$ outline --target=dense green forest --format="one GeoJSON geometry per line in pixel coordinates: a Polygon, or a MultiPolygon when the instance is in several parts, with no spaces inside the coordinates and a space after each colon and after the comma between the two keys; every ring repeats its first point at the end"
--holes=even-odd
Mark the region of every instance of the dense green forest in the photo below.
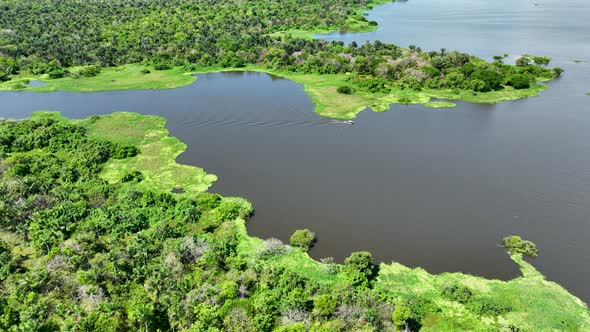
{"type": "MultiPolygon", "coordinates": [[[[316,238],[311,229],[294,232],[289,246],[276,239],[261,240],[247,235],[244,223],[254,210],[248,201],[206,192],[216,177],[195,167],[176,164],[175,159],[185,148],[182,142],[168,136],[163,119],[127,113],[71,121],[54,114],[40,114],[21,121],[0,121],[0,331],[417,331],[590,331],[590,316],[586,305],[556,284],[548,281],[522,258],[522,254],[537,255],[536,246],[515,236],[503,240],[510,257],[520,268],[522,276],[510,281],[491,280],[458,273],[434,275],[397,264],[375,264],[369,252],[353,252],[341,265],[328,258],[316,262],[306,254],[316,238]],[[183,188],[185,192],[171,193],[175,188],[183,188]]],[[[491,63],[463,53],[445,50],[425,51],[417,46],[401,47],[376,41],[362,45],[308,39],[314,31],[359,31],[373,29],[377,23],[367,21],[360,11],[383,0],[231,0],[227,1],[135,0],[101,1],[49,0],[0,0],[0,82],[15,83],[9,87],[22,90],[29,75],[71,86],[101,85],[124,87],[144,88],[143,79],[165,80],[164,88],[193,81],[186,73],[242,68],[270,72],[303,83],[324,116],[351,117],[366,106],[378,108],[390,102],[409,103],[435,96],[493,102],[532,94],[540,88],[535,81],[559,76],[563,70],[546,68],[551,59],[524,55],[513,65],[505,64],[506,56],[498,56],[491,63]]]]}
{"type": "Polygon", "coordinates": [[[175,156],[160,154],[160,150],[173,149],[177,141],[168,137],[160,118],[123,113],[73,121],[44,112],[26,121],[0,121],[0,331],[361,331],[426,330],[536,331],[540,330],[581,331],[590,327],[590,316],[585,305],[556,284],[549,282],[522,258],[520,253],[537,254],[534,244],[516,237],[506,238],[505,243],[514,261],[521,267],[522,277],[506,282],[459,274],[431,275],[420,269],[409,269],[398,264],[376,265],[368,252],[352,253],[341,266],[329,258],[317,263],[305,253],[313,243],[314,235],[309,229],[294,232],[289,246],[276,239],[260,240],[246,235],[244,221],[252,212],[251,204],[242,199],[226,198],[197,189],[178,194],[169,193],[178,183],[166,183],[157,175],[167,172],[166,166],[132,162],[143,155],[174,161],[175,156]],[[163,187],[142,184],[157,180],[163,187]]]}
{"type": "Polygon", "coordinates": [[[378,41],[361,45],[291,37],[290,31],[369,29],[377,24],[366,20],[360,11],[372,3],[366,0],[308,1],[295,0],[279,1],[177,1],[60,1],[38,0],[33,1],[1,0],[0,33],[0,80],[8,80],[22,72],[45,74],[50,78],[69,76],[84,77],[97,75],[102,67],[136,63],[150,64],[155,70],[166,70],[178,65],[187,71],[205,67],[225,67],[238,68],[254,64],[273,70],[310,74],[328,74],[351,73],[339,90],[342,94],[365,93],[387,93],[396,88],[415,90],[438,89],[468,90],[477,93],[502,90],[507,86],[517,89],[529,89],[537,79],[549,79],[561,74],[561,69],[550,70],[542,66],[550,63],[547,58],[525,56],[519,59],[516,66],[503,64],[504,56],[498,56],[492,64],[458,52],[448,52],[444,49],[426,52],[414,45],[404,48],[378,41]],[[82,70],[70,71],[68,67],[93,65],[82,70]]]}

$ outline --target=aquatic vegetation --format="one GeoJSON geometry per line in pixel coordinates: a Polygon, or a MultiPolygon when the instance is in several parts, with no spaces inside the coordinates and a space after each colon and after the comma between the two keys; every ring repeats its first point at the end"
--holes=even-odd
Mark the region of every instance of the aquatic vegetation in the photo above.
{"type": "MultiPolygon", "coordinates": [[[[588,306],[560,286],[545,279],[521,254],[537,255],[537,246],[514,235],[502,241],[523,275],[510,281],[490,280],[460,273],[431,274],[422,269],[375,262],[369,252],[354,252],[340,265],[329,259],[314,261],[306,253],[315,236],[309,229],[296,232],[291,240],[293,248],[276,239],[262,240],[248,235],[244,224],[254,210],[247,200],[206,192],[217,178],[198,167],[177,164],[176,159],[187,145],[168,135],[163,118],[124,112],[72,121],[55,113],[41,112],[24,121],[0,121],[0,330],[48,331],[53,330],[238,331],[351,330],[360,331],[401,329],[433,331],[480,330],[590,330],[588,306]]],[[[349,119],[365,108],[383,112],[392,104],[424,104],[429,107],[452,107],[455,103],[435,101],[431,98],[487,103],[533,96],[546,87],[536,83],[560,76],[561,68],[548,69],[549,58],[525,55],[510,67],[499,56],[493,64],[459,52],[425,51],[413,45],[407,49],[378,42],[361,45],[313,40],[313,33],[334,31],[369,31],[377,25],[363,17],[362,11],[382,1],[207,1],[127,2],[121,6],[105,2],[52,2],[4,0],[0,41],[0,89],[45,92],[62,90],[85,92],[130,89],[168,89],[194,83],[194,73],[230,70],[264,71],[302,84],[322,116],[349,119]],[[29,86],[29,80],[42,81],[44,86],[29,86]]]]}
{"type": "MultiPolygon", "coordinates": [[[[26,74],[16,79],[6,82],[0,84],[0,89],[11,90],[20,90],[24,89],[36,92],[71,91],[78,92],[89,92],[119,90],[167,89],[180,87],[193,83],[197,78],[179,69],[174,69],[163,71],[150,71],[148,66],[131,64],[115,67],[103,68],[93,76],[85,76],[81,74],[76,76],[65,77],[60,79],[51,79],[45,74],[36,75],[26,74]],[[24,85],[19,88],[14,87],[11,83],[20,81],[21,80],[34,80],[46,83],[42,86],[34,86],[24,85]]],[[[85,67],[79,68],[71,68],[70,71],[77,72],[84,69],[85,67]]]]}
{"type": "MultiPolygon", "coordinates": [[[[136,167],[131,173],[126,162],[145,154],[170,156],[145,149],[146,144],[164,139],[162,118],[126,113],[117,113],[80,120],[65,119],[54,113],[38,113],[29,121],[0,123],[0,136],[2,144],[0,184],[2,210],[0,240],[1,283],[8,292],[0,295],[0,308],[9,314],[0,323],[3,328],[33,323],[58,328],[85,326],[89,330],[103,330],[107,328],[180,330],[202,327],[230,330],[237,326],[237,319],[254,330],[291,327],[300,324],[316,329],[368,330],[396,325],[435,331],[498,329],[517,328],[531,330],[584,330],[590,328],[590,316],[585,305],[558,285],[548,281],[516,252],[510,256],[521,268],[522,276],[510,281],[491,280],[459,273],[430,274],[422,269],[405,267],[397,263],[376,265],[368,252],[352,253],[343,266],[328,260],[314,261],[303,250],[295,250],[274,239],[264,241],[247,235],[244,219],[253,211],[251,205],[243,199],[227,198],[194,189],[181,194],[169,194],[172,185],[190,189],[195,178],[187,177],[173,184],[165,177],[153,177],[153,173],[166,173],[171,165],[157,162],[149,168],[136,167]],[[42,184],[47,176],[58,176],[45,187],[23,187],[20,181],[42,184]],[[186,311],[175,305],[195,295],[192,310],[186,311]],[[24,303],[17,300],[16,291],[34,294],[24,303]],[[77,309],[75,317],[67,311],[54,310],[56,304],[77,309]],[[33,307],[37,318],[25,319],[20,313],[33,307]],[[19,218],[32,212],[41,214],[33,220],[19,218]],[[21,197],[34,204],[11,204],[21,197]],[[118,123],[127,123],[125,135],[116,134],[122,129],[118,123]],[[37,280],[35,286],[19,281],[24,279],[37,280]],[[122,177],[110,176],[120,166],[122,177]],[[151,176],[151,186],[141,185],[151,176]],[[104,153],[94,154],[95,149],[106,149],[104,153]],[[67,198],[57,202],[55,194],[67,198]],[[82,148],[85,153],[69,153],[82,148]],[[28,136],[15,135],[25,130],[28,136]],[[51,288],[58,280],[62,286],[51,288]],[[41,134],[45,140],[35,140],[41,134]]],[[[177,164],[187,172],[203,172],[195,167],[177,164]]],[[[154,150],[165,150],[169,145],[160,145],[154,150]]]]}
{"type": "Polygon", "coordinates": [[[532,242],[527,240],[523,240],[520,236],[513,235],[505,237],[502,241],[502,246],[510,253],[518,253],[526,255],[531,257],[535,257],[538,255],[539,251],[535,244],[532,242]]]}
{"type": "MultiPolygon", "coordinates": [[[[142,73],[147,67],[140,65],[126,65],[122,67],[107,68],[95,77],[87,78],[66,78],[54,80],[48,80],[38,76],[27,76],[26,80],[35,80],[45,82],[44,86],[26,86],[27,90],[38,92],[46,92],[62,90],[80,92],[102,91],[126,89],[159,89],[174,88],[190,84],[197,80],[192,74],[206,73],[222,71],[254,71],[265,72],[291,80],[304,86],[305,91],[310,97],[315,106],[315,112],[323,116],[340,119],[350,119],[363,110],[369,108],[375,111],[385,111],[389,109],[390,104],[400,103],[405,104],[428,104],[431,98],[450,100],[463,100],[475,103],[493,103],[535,96],[547,87],[540,84],[531,83],[529,88],[516,89],[510,86],[503,86],[502,89],[485,92],[453,88],[423,88],[416,90],[404,86],[388,85],[386,89],[372,92],[356,86],[351,80],[351,74],[312,74],[270,69],[257,65],[249,65],[240,68],[206,67],[177,68],[163,71],[154,71],[147,74],[142,73]],[[349,95],[338,92],[338,87],[352,87],[349,95]],[[183,71],[190,68],[190,72],[183,71]]],[[[0,88],[10,89],[11,82],[0,83],[0,88]]],[[[439,103],[431,103],[425,106],[444,106],[439,103]]],[[[455,106],[448,103],[444,107],[455,106]]]]}
{"type": "Polygon", "coordinates": [[[451,102],[437,101],[433,102],[429,102],[424,104],[424,106],[431,108],[451,108],[456,106],[456,104],[451,102]]]}
{"type": "Polygon", "coordinates": [[[0,57],[0,73],[4,73],[0,89],[24,89],[40,92],[63,90],[83,92],[128,89],[158,89],[179,87],[194,82],[191,73],[218,70],[258,70],[280,75],[303,84],[316,106],[316,112],[324,116],[343,119],[352,117],[365,108],[381,111],[388,109],[391,103],[427,103],[430,98],[461,99],[472,102],[496,102],[534,96],[543,87],[535,83],[559,76],[563,70],[546,68],[550,58],[525,55],[514,66],[498,61],[490,63],[466,54],[445,50],[425,51],[415,46],[404,48],[376,41],[362,45],[325,41],[307,38],[311,32],[340,30],[345,31],[363,31],[375,28],[375,22],[368,22],[361,12],[369,7],[387,1],[312,1],[302,5],[296,1],[263,1],[244,3],[234,1],[215,3],[199,1],[189,4],[182,2],[155,4],[148,8],[133,1],[122,14],[122,8],[96,3],[72,4],[39,8],[18,2],[8,2],[5,26],[19,33],[5,33],[0,46],[11,50],[0,57]],[[59,18],[64,24],[48,26],[55,37],[49,44],[39,33],[47,28],[34,29],[39,23],[28,18],[37,14],[48,22],[59,18]],[[12,83],[34,78],[47,84],[41,87],[31,87],[12,83]],[[79,40],[71,40],[72,28],[86,37],[79,40]],[[121,22],[112,23],[110,17],[122,17],[121,22]],[[87,15],[70,15],[83,10],[87,15]],[[205,29],[202,22],[209,22],[205,29]]]}
{"type": "MultiPolygon", "coordinates": [[[[369,252],[352,253],[342,266],[330,260],[314,261],[302,250],[296,250],[275,239],[263,240],[247,235],[244,219],[252,213],[252,206],[243,199],[222,197],[208,192],[199,179],[187,176],[173,183],[167,178],[153,175],[168,172],[174,160],[166,150],[178,146],[163,144],[147,150],[145,146],[158,141],[173,142],[164,129],[162,118],[128,113],[117,113],[80,120],[70,120],[53,113],[36,113],[30,120],[0,122],[0,207],[0,281],[5,291],[0,294],[0,307],[5,314],[0,322],[2,329],[35,325],[53,329],[115,330],[120,329],[179,330],[214,329],[231,331],[236,328],[251,330],[285,329],[303,325],[311,329],[373,330],[390,328],[394,325],[429,331],[479,330],[516,328],[527,330],[588,330],[590,318],[586,305],[555,283],[548,281],[517,252],[510,256],[520,267],[523,276],[509,281],[492,280],[459,273],[431,274],[420,268],[409,268],[397,263],[376,265],[369,252]],[[145,167],[131,162],[143,154],[168,160],[145,167]],[[186,193],[172,195],[169,191],[174,185],[189,189],[186,193]],[[183,301],[190,301],[190,310],[184,310],[183,301]],[[29,294],[24,302],[19,294],[29,294]],[[149,179],[152,185],[141,185],[149,179]],[[24,316],[33,310],[34,316],[24,316]],[[57,310],[64,306],[72,309],[57,310]]],[[[187,173],[200,174],[202,170],[193,166],[175,165],[187,173]]]]}

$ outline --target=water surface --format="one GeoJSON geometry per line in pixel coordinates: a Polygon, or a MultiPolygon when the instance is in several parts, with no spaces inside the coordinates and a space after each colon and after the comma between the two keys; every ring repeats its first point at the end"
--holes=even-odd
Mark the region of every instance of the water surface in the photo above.
{"type": "Polygon", "coordinates": [[[411,45],[419,46],[424,50],[438,50],[443,47],[449,50],[458,50],[490,59],[495,55],[509,54],[512,61],[522,54],[531,54],[549,56],[558,61],[566,61],[578,59],[590,60],[590,24],[588,20],[590,16],[590,2],[583,0],[475,0],[409,0],[390,3],[376,7],[368,13],[367,19],[377,21],[379,25],[376,31],[365,33],[335,33],[317,36],[323,39],[362,43],[377,40],[396,44],[403,47],[411,45]]]}

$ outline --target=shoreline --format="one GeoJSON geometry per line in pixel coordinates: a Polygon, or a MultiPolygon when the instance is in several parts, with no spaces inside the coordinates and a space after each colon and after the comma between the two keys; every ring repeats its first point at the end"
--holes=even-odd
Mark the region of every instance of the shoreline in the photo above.
{"type": "MultiPolygon", "coordinates": [[[[394,261],[378,263],[380,271],[376,279],[375,290],[386,296],[406,301],[417,297],[429,299],[443,311],[431,314],[438,318],[428,328],[435,330],[445,327],[444,322],[464,323],[481,328],[518,322],[520,328],[535,330],[560,328],[556,325],[559,321],[574,322],[578,319],[579,328],[590,328],[590,314],[584,302],[557,283],[550,281],[531,264],[524,260],[522,254],[506,254],[519,267],[521,275],[506,281],[491,279],[459,272],[448,272],[432,274],[420,267],[411,268],[394,261]],[[466,305],[447,299],[436,291],[450,284],[466,285],[493,303],[501,303],[510,307],[510,311],[500,314],[493,319],[481,320],[481,316],[467,309],[466,305]]],[[[195,166],[177,164],[176,157],[186,149],[186,145],[176,138],[171,136],[165,127],[166,121],[164,117],[125,112],[119,112],[82,119],[71,119],[61,116],[59,112],[36,112],[30,118],[51,118],[56,120],[79,124],[85,127],[90,138],[134,145],[142,152],[135,157],[107,162],[101,176],[111,183],[117,183],[124,173],[138,171],[145,175],[145,180],[139,183],[129,183],[128,186],[144,186],[145,181],[153,190],[168,193],[180,186],[185,192],[178,194],[170,194],[177,197],[194,198],[199,194],[207,191],[208,185],[191,176],[176,178],[172,182],[165,176],[153,176],[157,174],[170,173],[170,167],[180,169],[183,173],[200,174],[203,180],[212,175],[195,166]],[[149,158],[152,162],[134,162],[139,158],[149,158]],[[121,124],[125,124],[126,134],[121,136],[121,124]]],[[[314,260],[303,250],[288,246],[286,252],[273,260],[273,264],[289,271],[331,287],[337,286],[344,281],[342,273],[331,273],[326,263],[314,260]]],[[[246,220],[239,218],[233,222],[239,238],[238,249],[246,260],[257,260],[257,253],[266,245],[264,240],[247,234],[246,220]]],[[[225,199],[233,200],[251,208],[251,204],[242,198],[226,197],[225,199]]]]}
{"type": "MultiPolygon", "coordinates": [[[[166,89],[173,89],[193,84],[198,81],[197,74],[203,74],[232,71],[251,72],[261,72],[287,79],[302,85],[315,107],[314,112],[325,117],[335,119],[354,119],[358,113],[368,108],[375,112],[387,111],[394,104],[422,104],[427,107],[455,107],[454,101],[461,100],[472,103],[485,103],[490,104],[536,96],[548,87],[538,83],[532,84],[530,88],[517,90],[511,87],[505,87],[501,90],[476,93],[470,90],[436,89],[424,89],[420,91],[408,89],[392,88],[389,93],[373,93],[358,91],[352,94],[341,94],[336,91],[339,86],[346,85],[349,74],[308,74],[269,69],[259,65],[248,65],[244,67],[204,67],[186,71],[179,67],[161,71],[152,71],[144,75],[142,71],[150,66],[129,64],[116,67],[105,68],[97,76],[85,78],[68,78],[50,79],[43,75],[24,75],[9,82],[0,83],[0,91],[25,91],[41,93],[63,91],[85,93],[111,91],[166,89]],[[12,85],[30,81],[43,82],[41,86],[26,86],[20,89],[11,89],[12,85]],[[439,99],[434,103],[430,99],[439,99]]],[[[538,77],[538,82],[547,80],[538,77]]]]}

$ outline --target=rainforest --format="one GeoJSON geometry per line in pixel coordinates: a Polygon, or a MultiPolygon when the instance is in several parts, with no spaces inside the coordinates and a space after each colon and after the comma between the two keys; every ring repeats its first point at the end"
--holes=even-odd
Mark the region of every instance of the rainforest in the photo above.
{"type": "MultiPolygon", "coordinates": [[[[173,135],[168,116],[145,115],[141,109],[121,109],[105,100],[125,91],[172,91],[208,83],[214,73],[267,73],[272,80],[284,79],[300,85],[313,106],[303,122],[350,127],[363,110],[388,111],[393,104],[399,107],[424,106],[431,112],[474,104],[485,105],[538,96],[569,73],[542,54],[496,55],[489,59],[443,48],[428,51],[414,44],[401,46],[377,40],[364,43],[321,39],[318,34],[372,33],[380,26],[365,13],[391,1],[377,0],[194,1],[127,0],[106,1],[0,0],[0,255],[0,331],[461,331],[590,331],[590,313],[586,304],[559,284],[550,280],[534,265],[536,257],[543,257],[545,248],[523,235],[506,232],[494,241],[517,273],[511,278],[493,278],[458,272],[429,273],[426,269],[378,259],[368,250],[350,250],[343,259],[313,255],[324,237],[311,226],[300,226],[286,238],[252,236],[248,224],[257,218],[257,206],[248,200],[247,187],[243,198],[216,193],[217,170],[179,162],[189,147],[173,135]],[[33,100],[32,94],[48,95],[66,92],[65,98],[103,93],[105,113],[67,117],[51,106],[21,112],[12,100],[33,100]]],[[[404,228],[393,225],[392,241],[404,236],[404,228]]],[[[212,149],[229,142],[226,137],[211,143],[212,149]]],[[[203,123],[235,123],[230,120],[211,120],[203,123]]],[[[351,190],[358,200],[371,199],[351,190]]],[[[192,130],[197,140],[205,135],[198,130],[192,130]]],[[[230,158],[221,149],[218,158],[230,158]]]]}

